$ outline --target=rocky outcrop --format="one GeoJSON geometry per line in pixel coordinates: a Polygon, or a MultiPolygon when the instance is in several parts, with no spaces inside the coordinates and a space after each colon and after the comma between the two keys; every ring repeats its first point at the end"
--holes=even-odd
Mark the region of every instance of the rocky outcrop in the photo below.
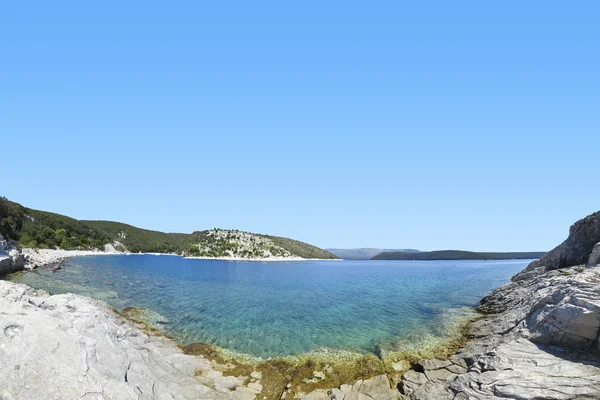
{"type": "Polygon", "coordinates": [[[123,244],[118,241],[112,241],[114,242],[105,244],[104,248],[104,252],[109,253],[119,253],[128,252],[128,250],[123,244]]]}
{"type": "Polygon", "coordinates": [[[0,236],[0,276],[17,271],[22,270],[25,264],[25,256],[21,252],[16,249],[10,249],[10,246],[1,234],[0,236]]]}
{"type": "Polygon", "coordinates": [[[171,339],[160,336],[149,336],[124,319],[103,303],[73,294],[51,296],[43,291],[36,291],[22,284],[0,281],[0,400],[75,399],[89,400],[96,399],[185,399],[252,400],[261,391],[260,382],[252,378],[252,384],[243,384],[251,378],[227,376],[223,367],[218,370],[216,365],[201,357],[183,354],[171,339]]]}
{"type": "Polygon", "coordinates": [[[514,280],[521,280],[530,278],[541,273],[570,266],[583,265],[587,263],[595,245],[600,242],[600,211],[583,218],[570,227],[569,236],[564,242],[549,252],[539,260],[533,262],[519,274],[515,275],[514,280]]]}
{"type": "Polygon", "coordinates": [[[597,266],[600,262],[600,242],[594,246],[594,247],[589,257],[587,265],[589,267],[597,266]]]}
{"type": "Polygon", "coordinates": [[[482,301],[481,311],[495,314],[474,324],[470,332],[474,340],[448,361],[424,362],[405,374],[399,387],[402,393],[414,399],[600,399],[600,349],[598,345],[598,335],[600,331],[600,267],[585,269],[575,267],[558,271],[551,271],[530,280],[513,283],[499,289],[482,301]]]}
{"type": "Polygon", "coordinates": [[[512,283],[498,289],[481,301],[480,311],[489,315],[474,324],[470,332],[472,340],[454,356],[448,360],[429,360],[420,362],[404,375],[399,387],[402,394],[412,399],[518,399],[523,400],[600,399],[600,268],[598,264],[600,253],[600,213],[595,213],[571,226],[569,238],[562,244],[515,276],[512,283]]]}
{"type": "Polygon", "coordinates": [[[400,399],[400,395],[398,391],[390,387],[390,383],[386,375],[380,375],[368,380],[360,380],[352,385],[343,385],[339,388],[328,390],[316,390],[307,395],[301,397],[301,400],[387,400],[395,400],[400,399]]]}

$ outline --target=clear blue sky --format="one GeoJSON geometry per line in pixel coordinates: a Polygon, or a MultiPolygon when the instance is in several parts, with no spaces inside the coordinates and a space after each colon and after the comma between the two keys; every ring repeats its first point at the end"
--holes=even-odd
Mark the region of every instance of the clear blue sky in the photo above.
{"type": "Polygon", "coordinates": [[[326,247],[411,247],[425,250],[450,248],[497,251],[550,249],[564,239],[572,222],[600,208],[600,3],[593,1],[479,2],[419,2],[418,7],[404,2],[216,2],[133,2],[5,2],[0,13],[0,90],[1,194],[24,205],[86,219],[118,220],[149,229],[186,232],[217,227],[283,235],[326,247]]]}

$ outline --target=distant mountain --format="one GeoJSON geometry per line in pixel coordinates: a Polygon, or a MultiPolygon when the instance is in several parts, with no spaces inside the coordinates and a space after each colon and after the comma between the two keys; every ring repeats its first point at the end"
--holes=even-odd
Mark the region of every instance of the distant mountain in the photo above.
{"type": "Polygon", "coordinates": [[[475,252],[455,250],[444,250],[440,251],[420,252],[417,253],[405,252],[383,252],[371,258],[374,260],[494,260],[517,259],[537,259],[542,257],[547,252],[475,252]]]}
{"type": "Polygon", "coordinates": [[[408,249],[391,249],[369,248],[359,248],[357,249],[324,249],[327,251],[343,259],[354,260],[368,260],[381,253],[392,252],[418,253],[420,250],[408,249]]]}

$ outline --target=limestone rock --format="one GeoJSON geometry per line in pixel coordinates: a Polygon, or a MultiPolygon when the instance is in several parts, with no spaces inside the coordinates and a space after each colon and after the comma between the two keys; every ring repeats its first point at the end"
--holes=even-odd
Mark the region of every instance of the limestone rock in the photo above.
{"type": "Polygon", "coordinates": [[[542,272],[579,265],[586,264],[595,245],[600,242],[600,211],[579,220],[571,226],[568,238],[561,244],[546,254],[539,260],[533,262],[522,272],[514,276],[512,280],[520,280],[532,278],[531,272],[542,272]]]}
{"type": "Polygon", "coordinates": [[[600,242],[594,246],[594,247],[591,253],[590,254],[587,264],[587,266],[591,267],[596,266],[600,263],[600,242]]]}
{"type": "Polygon", "coordinates": [[[25,261],[25,256],[15,249],[13,249],[8,252],[8,256],[6,253],[0,253],[0,276],[21,270],[23,269],[25,261]]]}
{"type": "Polygon", "coordinates": [[[495,399],[516,398],[525,400],[544,399],[600,399],[600,349],[597,344],[600,333],[600,267],[590,268],[572,267],[564,269],[549,271],[525,280],[514,282],[498,289],[482,300],[481,310],[492,315],[472,325],[471,334],[475,338],[457,355],[447,360],[421,360],[416,364],[417,371],[407,371],[398,387],[402,393],[413,399],[495,399]]]}
{"type": "Polygon", "coordinates": [[[330,400],[334,398],[338,400],[395,400],[400,399],[400,393],[395,389],[391,388],[389,380],[386,375],[380,375],[367,380],[359,380],[353,385],[343,385],[339,388],[332,389],[327,391],[319,389],[301,397],[302,400],[330,400]]]}
{"type": "Polygon", "coordinates": [[[128,250],[123,244],[118,241],[113,241],[115,242],[105,244],[104,249],[105,253],[117,253],[128,252],[128,250]]]}
{"type": "Polygon", "coordinates": [[[24,255],[17,250],[15,249],[11,249],[8,254],[12,258],[13,268],[14,270],[18,270],[23,269],[24,263],[25,263],[25,259],[24,255]]]}
{"type": "Polygon", "coordinates": [[[0,276],[1,276],[8,273],[13,272],[12,267],[12,257],[11,257],[7,255],[0,254],[0,276]]]}
{"type": "Polygon", "coordinates": [[[206,372],[210,371],[210,362],[200,357],[183,354],[171,339],[163,337],[149,336],[126,321],[103,303],[73,294],[51,296],[43,291],[36,291],[22,284],[0,281],[0,372],[0,398],[31,400],[38,399],[177,399],[250,400],[255,398],[256,391],[240,384],[240,378],[223,377],[221,373],[216,374],[217,379],[204,385],[196,376],[197,371],[206,372]]]}

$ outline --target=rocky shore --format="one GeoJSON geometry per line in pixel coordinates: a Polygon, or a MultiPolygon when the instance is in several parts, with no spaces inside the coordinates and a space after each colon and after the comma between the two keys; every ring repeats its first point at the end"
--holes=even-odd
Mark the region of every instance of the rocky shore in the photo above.
{"type": "MultiPolygon", "coordinates": [[[[310,362],[305,362],[304,369],[310,376],[301,376],[283,361],[244,364],[214,356],[202,345],[193,346],[184,352],[173,341],[157,332],[151,333],[133,319],[128,320],[103,303],[73,294],[51,296],[43,291],[36,291],[24,285],[0,281],[0,399],[303,399],[307,400],[478,399],[560,400],[565,399],[600,399],[600,213],[595,213],[574,224],[565,242],[515,276],[512,283],[498,289],[482,300],[479,310],[484,316],[470,327],[467,344],[448,359],[411,360],[402,371],[389,376],[380,372],[380,360],[360,361],[359,367],[367,371],[365,379],[339,378],[346,384],[303,391],[301,387],[321,378],[310,362]]],[[[5,256],[18,261],[33,257],[26,252],[5,256]]],[[[58,253],[38,252],[46,260],[57,260],[58,253]]]]}
{"type": "Polygon", "coordinates": [[[470,332],[471,341],[454,356],[447,360],[426,360],[418,363],[404,375],[399,387],[400,392],[413,399],[600,399],[600,227],[600,211],[581,220],[571,227],[568,239],[541,259],[530,264],[525,270],[514,277],[513,282],[497,290],[482,300],[480,311],[489,315],[474,324],[470,332]]]}
{"type": "Polygon", "coordinates": [[[148,335],[133,325],[103,303],[73,294],[51,296],[43,291],[36,291],[24,285],[0,281],[0,382],[0,398],[4,400],[21,399],[200,399],[254,399],[261,389],[259,380],[248,377],[229,377],[203,357],[184,355],[172,340],[159,335],[148,335]]]}
{"type": "MultiPolygon", "coordinates": [[[[53,295],[7,281],[0,281],[0,393],[1,400],[77,399],[191,399],[240,400],[263,399],[262,372],[249,364],[240,369],[240,365],[226,360],[219,362],[200,355],[186,355],[173,340],[160,334],[149,334],[103,303],[75,294],[53,295]]],[[[390,388],[386,375],[383,375],[342,388],[357,399],[397,399],[398,392],[390,388]]],[[[316,395],[307,395],[306,399],[314,399],[316,395]]],[[[285,391],[285,382],[280,390],[285,391]]]]}
{"type": "MultiPolygon", "coordinates": [[[[513,282],[498,289],[481,301],[480,312],[487,316],[474,323],[470,329],[466,346],[447,359],[432,359],[415,361],[409,370],[404,373],[397,387],[402,398],[417,400],[502,400],[508,399],[529,400],[553,400],[600,399],[600,211],[575,223],[571,228],[568,239],[539,260],[533,262],[522,272],[513,277],[513,282]]],[[[346,400],[352,398],[334,390],[314,392],[312,400],[346,400]]]]}

